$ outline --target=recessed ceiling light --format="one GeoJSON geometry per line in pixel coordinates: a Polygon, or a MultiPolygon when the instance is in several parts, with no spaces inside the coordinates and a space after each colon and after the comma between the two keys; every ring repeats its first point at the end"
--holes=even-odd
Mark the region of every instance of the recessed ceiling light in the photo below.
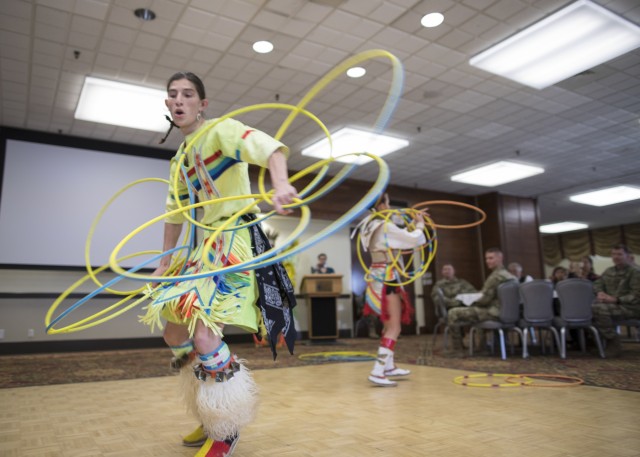
{"type": "Polygon", "coordinates": [[[457,174],[451,177],[452,181],[478,185],[489,187],[493,187],[510,182],[526,178],[544,172],[544,168],[519,163],[504,161],[500,161],[488,165],[457,174]]]}
{"type": "Polygon", "coordinates": [[[469,61],[470,65],[537,89],[542,89],[628,52],[640,46],[640,28],[635,24],[588,0],[579,0],[473,57],[469,61]]]}
{"type": "Polygon", "coordinates": [[[147,8],[139,8],[134,11],[134,15],[144,21],[150,21],[154,20],[156,16],[155,12],[147,8]]]}
{"type": "Polygon", "coordinates": [[[574,222],[558,222],[560,223],[547,224],[539,227],[539,231],[542,233],[556,233],[572,231],[577,230],[589,228],[587,224],[574,222]]]}
{"type": "Polygon", "coordinates": [[[366,70],[364,68],[360,67],[353,67],[349,69],[348,69],[346,73],[348,77],[355,78],[359,78],[365,75],[366,74],[366,70]]]}
{"type": "Polygon", "coordinates": [[[621,185],[623,186],[616,186],[594,191],[572,195],[568,198],[574,202],[600,207],[634,200],[640,199],[640,188],[632,186],[621,185]]]}
{"type": "Polygon", "coordinates": [[[167,91],[86,76],[75,113],[75,118],[88,121],[121,126],[145,130],[161,132],[166,131],[168,124],[163,115],[169,114],[164,103],[167,91]]]}
{"type": "Polygon", "coordinates": [[[264,54],[269,53],[273,50],[274,46],[271,42],[267,41],[258,41],[253,44],[253,50],[258,53],[264,54]]]}
{"type": "Polygon", "coordinates": [[[440,13],[435,12],[433,13],[429,13],[422,17],[421,22],[422,26],[429,28],[436,27],[440,25],[444,20],[444,16],[440,13]]]}
{"type": "Polygon", "coordinates": [[[343,155],[360,152],[366,152],[379,157],[386,155],[405,147],[410,143],[406,140],[352,128],[343,128],[331,134],[333,149],[332,153],[327,137],[307,147],[302,149],[302,155],[310,156],[324,159],[329,158],[331,153],[336,160],[347,163],[355,163],[362,164],[374,160],[366,156],[343,155]]]}

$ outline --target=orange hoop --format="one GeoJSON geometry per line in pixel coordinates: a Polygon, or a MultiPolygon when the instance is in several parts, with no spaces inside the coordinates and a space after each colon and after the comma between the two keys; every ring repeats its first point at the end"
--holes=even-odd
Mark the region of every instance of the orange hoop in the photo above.
{"type": "Polygon", "coordinates": [[[505,382],[517,382],[515,381],[510,381],[511,378],[519,378],[524,377],[533,379],[548,380],[550,379],[558,381],[553,383],[543,384],[533,382],[527,385],[533,387],[555,388],[556,387],[573,387],[584,384],[584,380],[576,377],[556,374],[534,373],[529,374],[520,374],[511,376],[506,378],[505,382]]]}
{"type": "Polygon", "coordinates": [[[418,210],[429,206],[442,205],[447,205],[460,206],[466,208],[471,209],[477,212],[481,215],[481,218],[477,221],[468,224],[454,225],[447,225],[433,224],[434,227],[444,229],[462,229],[471,228],[479,225],[486,220],[486,213],[478,207],[465,203],[461,202],[445,200],[437,200],[433,201],[426,201],[418,203],[411,207],[418,210]]]}

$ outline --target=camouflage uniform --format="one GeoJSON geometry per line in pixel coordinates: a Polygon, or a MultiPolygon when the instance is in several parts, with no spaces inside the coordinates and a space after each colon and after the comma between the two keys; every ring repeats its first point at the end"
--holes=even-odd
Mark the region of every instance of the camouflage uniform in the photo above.
{"type": "Polygon", "coordinates": [[[456,295],[464,293],[472,293],[477,291],[469,282],[463,279],[454,278],[450,280],[441,279],[435,283],[431,295],[435,302],[438,289],[439,288],[443,291],[445,305],[448,309],[460,306],[464,306],[461,301],[455,299],[456,295]]]}
{"type": "Polygon", "coordinates": [[[622,268],[610,267],[603,273],[601,277],[594,282],[594,293],[604,292],[610,295],[618,298],[618,303],[614,304],[595,302],[593,305],[593,320],[595,325],[599,330],[604,338],[609,339],[613,339],[616,335],[613,321],[623,319],[640,318],[640,270],[630,265],[626,265],[622,268]]]}
{"type": "Polygon", "coordinates": [[[482,297],[471,305],[467,307],[459,307],[451,309],[448,314],[448,323],[451,327],[452,342],[454,349],[462,349],[462,334],[460,330],[460,326],[487,320],[497,320],[500,314],[500,305],[497,292],[497,288],[501,283],[517,279],[502,266],[494,270],[486,280],[482,289],[482,297]]]}

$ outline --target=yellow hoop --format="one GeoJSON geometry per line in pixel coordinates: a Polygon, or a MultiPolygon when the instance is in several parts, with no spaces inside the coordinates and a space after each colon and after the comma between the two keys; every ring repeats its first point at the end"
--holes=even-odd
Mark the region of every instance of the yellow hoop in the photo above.
{"type": "Polygon", "coordinates": [[[341,359],[358,358],[362,360],[374,360],[378,355],[362,351],[334,351],[332,352],[322,352],[302,354],[297,357],[301,360],[316,359],[332,360],[331,357],[341,359]]]}

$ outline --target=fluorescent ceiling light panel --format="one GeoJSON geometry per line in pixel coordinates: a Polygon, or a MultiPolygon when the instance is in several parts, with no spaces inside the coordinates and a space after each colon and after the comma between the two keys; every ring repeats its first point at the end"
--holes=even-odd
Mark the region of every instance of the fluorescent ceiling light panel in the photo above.
{"type": "Polygon", "coordinates": [[[573,202],[590,205],[599,207],[640,199],[640,188],[631,186],[615,186],[613,187],[607,188],[595,191],[572,195],[568,198],[573,202]]]}
{"type": "Polygon", "coordinates": [[[489,187],[493,187],[510,182],[515,181],[539,174],[544,172],[544,168],[518,163],[504,161],[500,161],[488,165],[457,174],[451,177],[452,181],[478,185],[489,187]]]}
{"type": "MultiPolygon", "coordinates": [[[[362,164],[374,160],[366,156],[344,155],[359,152],[366,152],[379,157],[386,155],[405,147],[410,144],[407,140],[402,139],[351,128],[342,128],[331,135],[333,146],[333,157],[342,162],[362,164]]],[[[331,151],[328,139],[324,138],[308,147],[302,149],[302,155],[310,156],[324,159],[329,158],[331,151]]]]}
{"type": "Polygon", "coordinates": [[[577,230],[589,228],[587,224],[574,222],[558,222],[560,223],[549,224],[543,225],[538,228],[541,233],[556,233],[572,231],[577,230]]]}
{"type": "Polygon", "coordinates": [[[537,89],[542,89],[628,52],[640,46],[640,27],[631,22],[588,0],[579,0],[527,28],[470,59],[471,65],[537,89]]]}
{"type": "Polygon", "coordinates": [[[162,132],[167,130],[168,124],[164,116],[169,114],[164,102],[167,96],[166,91],[107,80],[86,76],[74,117],[81,120],[151,131],[162,132]]]}

